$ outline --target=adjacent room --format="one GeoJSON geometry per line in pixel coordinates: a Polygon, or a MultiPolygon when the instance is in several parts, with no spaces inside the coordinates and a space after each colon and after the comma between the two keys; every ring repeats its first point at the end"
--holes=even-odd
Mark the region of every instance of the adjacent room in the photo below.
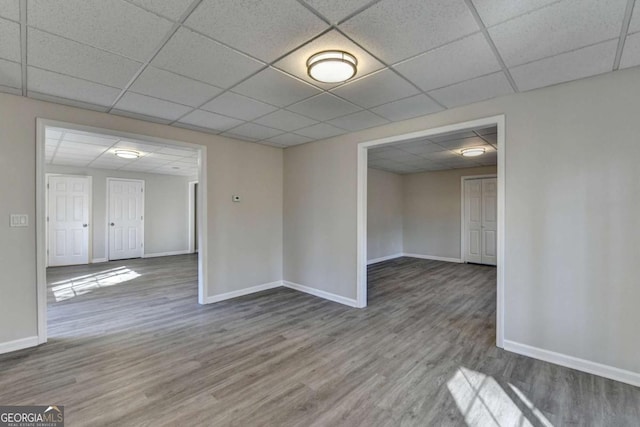
{"type": "Polygon", "coordinates": [[[493,425],[506,426],[640,426],[640,273],[636,267],[640,234],[640,123],[640,0],[0,0],[0,423],[26,414],[76,425],[355,426],[493,425]]]}

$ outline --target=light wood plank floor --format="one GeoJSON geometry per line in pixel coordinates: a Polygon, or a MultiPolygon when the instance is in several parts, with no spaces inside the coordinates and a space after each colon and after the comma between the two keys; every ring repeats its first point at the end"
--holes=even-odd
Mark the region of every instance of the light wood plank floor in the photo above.
{"type": "Polygon", "coordinates": [[[49,344],[0,357],[0,404],[63,404],[68,426],[128,425],[347,426],[531,425],[640,426],[640,389],[503,351],[495,348],[495,268],[402,258],[369,266],[369,307],[360,311],[287,289],[277,289],[207,306],[197,305],[196,260],[194,256],[169,257],[50,269],[49,344]]]}

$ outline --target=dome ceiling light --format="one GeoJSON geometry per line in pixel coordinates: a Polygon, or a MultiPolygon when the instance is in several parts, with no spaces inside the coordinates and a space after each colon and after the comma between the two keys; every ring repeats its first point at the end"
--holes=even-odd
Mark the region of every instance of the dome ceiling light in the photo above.
{"type": "Polygon", "coordinates": [[[465,157],[474,157],[482,155],[485,153],[485,148],[481,147],[475,147],[471,148],[461,149],[461,155],[465,157]]]}
{"type": "Polygon", "coordinates": [[[118,149],[114,151],[115,156],[125,159],[136,159],[140,157],[140,153],[136,151],[132,150],[124,149],[118,149]]]}
{"type": "Polygon", "coordinates": [[[307,72],[310,77],[315,80],[324,83],[339,83],[344,82],[354,77],[357,72],[357,59],[352,55],[346,52],[337,50],[327,50],[312,55],[307,61],[307,72]]]}

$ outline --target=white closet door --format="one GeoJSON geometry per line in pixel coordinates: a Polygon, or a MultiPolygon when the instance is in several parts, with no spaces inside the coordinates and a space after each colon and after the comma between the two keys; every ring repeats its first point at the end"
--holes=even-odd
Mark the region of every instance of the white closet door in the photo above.
{"type": "Polygon", "coordinates": [[[89,234],[88,230],[89,218],[90,181],[88,177],[53,176],[48,179],[48,211],[47,215],[49,236],[48,237],[48,266],[56,266],[88,264],[89,234]]]}
{"type": "Polygon", "coordinates": [[[464,181],[464,242],[465,248],[464,261],[474,263],[492,265],[497,265],[497,178],[479,178],[464,181]]]}
{"type": "Polygon", "coordinates": [[[477,179],[465,181],[465,259],[467,262],[482,263],[482,181],[477,179]]]}
{"type": "Polygon", "coordinates": [[[497,265],[497,178],[487,178],[482,180],[482,257],[481,264],[497,265]]]}
{"type": "Polygon", "coordinates": [[[142,181],[111,179],[108,181],[109,215],[109,260],[114,260],[143,257],[143,216],[144,202],[142,181]]]}

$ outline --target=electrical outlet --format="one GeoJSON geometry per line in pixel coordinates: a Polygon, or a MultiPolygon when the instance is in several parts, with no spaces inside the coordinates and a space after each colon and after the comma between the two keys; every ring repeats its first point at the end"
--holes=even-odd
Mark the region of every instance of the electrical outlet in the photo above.
{"type": "Polygon", "coordinates": [[[28,215],[24,214],[11,214],[10,219],[10,226],[13,227],[27,227],[28,225],[28,215]]]}

